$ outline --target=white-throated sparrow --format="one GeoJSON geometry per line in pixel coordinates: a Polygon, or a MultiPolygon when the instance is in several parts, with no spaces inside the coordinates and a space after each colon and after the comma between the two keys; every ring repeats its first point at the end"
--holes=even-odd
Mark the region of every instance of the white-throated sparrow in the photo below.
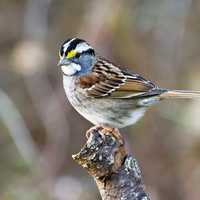
{"type": "Polygon", "coordinates": [[[115,128],[121,128],[132,124],[139,120],[144,114],[147,108],[163,99],[174,98],[187,98],[200,97],[200,91],[183,91],[164,89],[159,87],[152,82],[135,73],[130,73],[121,69],[120,67],[103,58],[96,55],[94,50],[86,41],[76,38],[65,40],[59,51],[60,56],[60,60],[58,64],[61,68],[63,73],[63,82],[65,91],[68,98],[73,107],[84,117],[95,125],[103,125],[115,128]]]}

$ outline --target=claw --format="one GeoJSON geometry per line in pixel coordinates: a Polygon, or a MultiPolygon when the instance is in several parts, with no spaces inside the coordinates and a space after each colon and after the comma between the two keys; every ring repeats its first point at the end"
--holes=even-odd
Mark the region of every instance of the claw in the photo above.
{"type": "Polygon", "coordinates": [[[124,141],[118,129],[117,128],[113,128],[108,126],[102,125],[98,124],[100,125],[96,125],[90,128],[86,133],[86,137],[87,139],[89,138],[91,133],[94,131],[101,131],[103,133],[102,136],[104,139],[105,135],[113,135],[122,145],[124,142],[124,141]]]}
{"type": "Polygon", "coordinates": [[[96,125],[92,127],[88,130],[87,129],[86,136],[87,140],[90,136],[90,135],[93,131],[97,131],[103,129],[101,125],[96,125]]]}

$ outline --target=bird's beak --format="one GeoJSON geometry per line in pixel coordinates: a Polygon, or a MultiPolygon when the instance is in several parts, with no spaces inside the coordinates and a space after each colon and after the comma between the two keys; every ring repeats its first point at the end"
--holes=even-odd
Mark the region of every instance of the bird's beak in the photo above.
{"type": "Polygon", "coordinates": [[[58,63],[57,66],[61,67],[62,66],[66,66],[70,64],[71,63],[68,59],[64,58],[61,58],[58,63]]]}

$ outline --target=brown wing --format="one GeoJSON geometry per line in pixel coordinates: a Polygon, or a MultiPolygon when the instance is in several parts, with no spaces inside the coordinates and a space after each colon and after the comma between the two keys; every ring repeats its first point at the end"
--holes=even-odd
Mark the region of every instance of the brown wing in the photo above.
{"type": "Polygon", "coordinates": [[[123,71],[108,61],[104,59],[99,58],[96,64],[94,65],[92,73],[90,75],[86,75],[79,78],[79,83],[81,87],[86,89],[88,96],[99,98],[100,97],[104,97],[109,96],[113,98],[129,98],[147,94],[157,88],[154,84],[150,81],[145,80],[145,79],[137,74],[131,74],[123,71]]]}

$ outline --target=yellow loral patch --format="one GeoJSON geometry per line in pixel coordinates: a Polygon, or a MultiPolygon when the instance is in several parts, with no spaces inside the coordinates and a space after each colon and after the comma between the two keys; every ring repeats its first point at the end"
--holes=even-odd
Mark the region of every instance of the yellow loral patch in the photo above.
{"type": "Polygon", "coordinates": [[[76,51],[75,50],[71,50],[67,55],[67,57],[68,59],[74,57],[76,55],[76,51]]]}

